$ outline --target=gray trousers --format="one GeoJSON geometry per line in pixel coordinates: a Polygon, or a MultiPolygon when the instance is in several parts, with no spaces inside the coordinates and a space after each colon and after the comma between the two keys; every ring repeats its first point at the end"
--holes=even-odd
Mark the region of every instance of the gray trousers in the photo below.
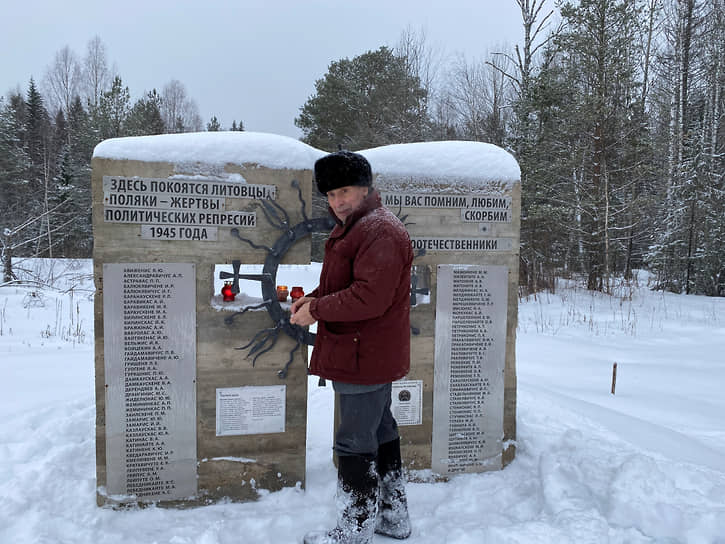
{"type": "Polygon", "coordinates": [[[399,437],[396,422],[390,410],[391,400],[392,384],[388,383],[381,386],[377,389],[367,392],[352,394],[337,393],[339,410],[339,424],[335,437],[335,444],[334,448],[338,456],[353,455],[376,456],[379,445],[395,440],[399,437]]]}

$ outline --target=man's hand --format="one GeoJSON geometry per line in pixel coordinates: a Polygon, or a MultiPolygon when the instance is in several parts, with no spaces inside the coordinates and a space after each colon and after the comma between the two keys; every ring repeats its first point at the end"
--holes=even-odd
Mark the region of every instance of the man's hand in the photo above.
{"type": "Polygon", "coordinates": [[[294,325],[305,326],[309,326],[316,322],[316,320],[311,314],[309,310],[309,304],[315,297],[301,297],[292,304],[291,309],[291,314],[290,323],[294,325]]]}
{"type": "Polygon", "coordinates": [[[314,299],[316,297],[313,297],[303,296],[294,301],[291,306],[291,312],[293,315],[296,313],[300,306],[314,299]]]}

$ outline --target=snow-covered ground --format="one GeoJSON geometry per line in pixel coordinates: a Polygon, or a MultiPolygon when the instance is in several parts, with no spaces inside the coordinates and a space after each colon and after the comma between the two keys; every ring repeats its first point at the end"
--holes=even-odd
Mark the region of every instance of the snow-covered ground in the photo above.
{"type": "MultiPolygon", "coordinates": [[[[646,543],[650,542],[725,543],[725,300],[649,292],[643,273],[636,287],[621,286],[614,297],[592,294],[572,286],[562,286],[556,295],[545,294],[521,302],[517,349],[518,371],[518,448],[516,460],[502,472],[455,476],[449,483],[415,483],[407,485],[414,528],[410,544],[550,543],[646,543]],[[612,364],[618,362],[617,395],[610,395],[612,364]]],[[[332,391],[310,382],[307,489],[264,493],[259,502],[177,510],[153,507],[117,511],[95,505],[92,282],[90,261],[27,261],[21,264],[45,279],[53,276],[53,287],[3,286],[0,292],[0,544],[49,543],[87,543],[252,544],[300,542],[304,532],[332,525],[335,471],[328,455],[332,432],[332,391]]],[[[314,283],[315,266],[294,269],[295,284],[314,283]]],[[[395,542],[378,536],[376,542],[395,542]]]]}

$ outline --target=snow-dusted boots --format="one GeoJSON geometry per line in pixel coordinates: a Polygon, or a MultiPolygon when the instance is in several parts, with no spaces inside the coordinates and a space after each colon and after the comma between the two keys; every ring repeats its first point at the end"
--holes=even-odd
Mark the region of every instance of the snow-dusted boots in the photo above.
{"type": "Polygon", "coordinates": [[[407,505],[407,501],[403,476],[400,449],[400,439],[379,445],[377,466],[380,482],[380,491],[375,532],[390,537],[400,539],[408,538],[411,533],[411,528],[407,505]]]}
{"type": "Polygon", "coordinates": [[[362,456],[338,456],[338,477],[337,500],[338,518],[336,527],[329,531],[319,531],[308,533],[304,538],[304,544],[371,544],[373,541],[378,503],[379,483],[374,459],[362,456]]]}

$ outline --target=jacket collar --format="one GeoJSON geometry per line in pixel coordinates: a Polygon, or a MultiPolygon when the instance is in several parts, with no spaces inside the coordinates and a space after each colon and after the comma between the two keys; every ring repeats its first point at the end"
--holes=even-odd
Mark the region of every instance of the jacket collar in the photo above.
{"type": "Polygon", "coordinates": [[[328,211],[336,221],[337,225],[334,230],[339,232],[340,235],[346,232],[362,217],[363,217],[372,211],[382,206],[382,203],[380,195],[377,190],[371,187],[369,193],[359,206],[349,215],[344,223],[337,217],[331,207],[328,206],[328,211]]]}

